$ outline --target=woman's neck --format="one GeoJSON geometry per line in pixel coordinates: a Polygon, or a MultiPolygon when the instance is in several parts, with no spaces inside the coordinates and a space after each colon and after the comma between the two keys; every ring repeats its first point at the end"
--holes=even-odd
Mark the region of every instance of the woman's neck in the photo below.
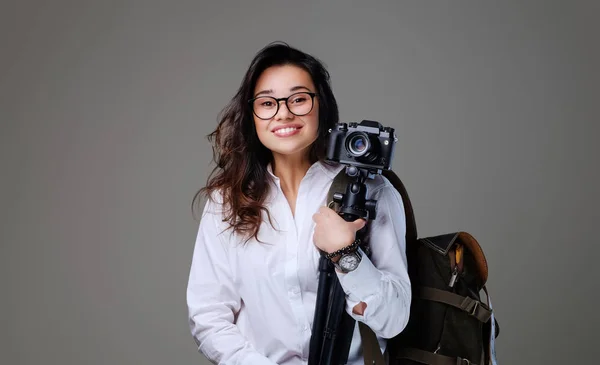
{"type": "Polygon", "coordinates": [[[306,174],[311,165],[311,162],[308,156],[293,156],[273,155],[273,174],[279,178],[281,187],[285,194],[289,193],[293,196],[296,196],[299,188],[300,182],[306,174]]]}

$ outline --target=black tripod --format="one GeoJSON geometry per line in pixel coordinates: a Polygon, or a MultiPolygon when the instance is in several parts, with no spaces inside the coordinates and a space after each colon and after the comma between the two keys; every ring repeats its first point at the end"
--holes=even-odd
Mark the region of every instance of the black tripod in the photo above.
{"type": "MultiPolygon", "coordinates": [[[[355,320],[345,311],[345,294],[339,282],[332,262],[322,253],[319,264],[320,273],[310,349],[308,365],[339,365],[347,363],[351,343],[355,325],[355,320]]],[[[351,166],[347,166],[345,172],[350,179],[347,185],[345,194],[335,192],[332,199],[341,206],[337,212],[347,221],[354,221],[360,217],[368,221],[376,218],[376,200],[366,200],[366,187],[364,182],[368,178],[373,178],[373,174],[367,169],[351,166]]]]}

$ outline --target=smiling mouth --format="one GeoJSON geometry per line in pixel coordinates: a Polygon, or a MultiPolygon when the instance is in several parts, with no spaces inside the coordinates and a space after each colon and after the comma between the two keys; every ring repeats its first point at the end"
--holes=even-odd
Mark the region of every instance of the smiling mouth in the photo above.
{"type": "Polygon", "coordinates": [[[285,137],[285,136],[289,136],[297,133],[301,128],[302,127],[288,127],[284,128],[281,128],[273,132],[275,135],[285,137]]]}

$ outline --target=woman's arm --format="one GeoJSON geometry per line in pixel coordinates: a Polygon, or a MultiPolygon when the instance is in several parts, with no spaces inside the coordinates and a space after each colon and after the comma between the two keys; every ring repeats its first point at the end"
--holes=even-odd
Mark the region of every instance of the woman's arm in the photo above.
{"type": "Polygon", "coordinates": [[[255,364],[274,365],[269,359],[256,351],[240,332],[234,321],[234,315],[240,308],[241,300],[234,287],[226,251],[226,240],[219,234],[222,230],[216,215],[212,210],[217,206],[208,200],[206,204],[198,231],[193,254],[187,289],[188,318],[191,332],[200,352],[204,354],[211,362],[218,364],[255,364]]]}
{"type": "Polygon", "coordinates": [[[372,198],[377,199],[377,216],[375,220],[369,222],[369,243],[371,247],[371,258],[364,255],[358,267],[353,271],[345,274],[336,271],[341,284],[347,295],[347,312],[358,321],[364,322],[378,335],[384,338],[393,338],[405,328],[409,318],[411,298],[411,286],[407,270],[405,247],[406,243],[405,237],[406,227],[405,214],[401,196],[395,188],[386,180],[384,184],[374,192],[372,198]]]}

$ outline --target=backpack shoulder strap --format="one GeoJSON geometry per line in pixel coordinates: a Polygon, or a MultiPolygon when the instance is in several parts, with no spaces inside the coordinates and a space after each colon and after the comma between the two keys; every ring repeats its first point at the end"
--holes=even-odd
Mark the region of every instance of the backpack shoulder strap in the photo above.
{"type": "Polygon", "coordinates": [[[390,170],[384,170],[382,173],[383,176],[387,178],[390,182],[400,194],[403,202],[405,214],[406,222],[406,236],[407,244],[417,241],[418,235],[415,217],[411,201],[407,192],[406,188],[401,180],[394,171],[390,170]]]}
{"type": "Polygon", "coordinates": [[[364,323],[359,321],[358,323],[361,340],[363,349],[364,365],[386,365],[386,361],[384,356],[381,351],[380,345],[374,332],[364,323]]]}

